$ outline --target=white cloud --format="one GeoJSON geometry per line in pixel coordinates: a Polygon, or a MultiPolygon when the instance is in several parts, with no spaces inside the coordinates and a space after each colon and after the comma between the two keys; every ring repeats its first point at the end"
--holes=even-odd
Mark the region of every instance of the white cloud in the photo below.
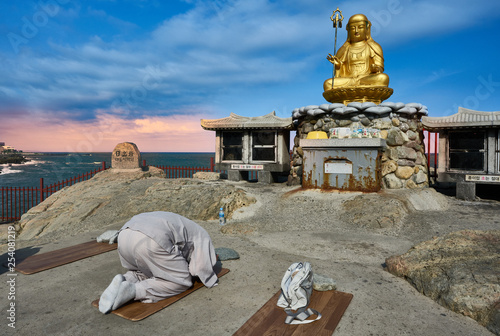
{"type": "MultiPolygon", "coordinates": [[[[323,56],[333,49],[333,31],[329,17],[336,6],[327,0],[291,1],[243,0],[219,1],[186,1],[194,5],[188,12],[167,18],[152,31],[142,36],[106,42],[98,36],[89,36],[85,43],[73,45],[51,42],[42,53],[29,52],[20,55],[1,68],[0,91],[18,103],[23,103],[29,108],[47,108],[51,110],[79,111],[87,109],[86,117],[94,119],[97,109],[110,111],[117,98],[122,101],[120,108],[134,115],[154,113],[183,113],[183,107],[199,103],[202,108],[210,109],[213,100],[221,93],[232,92],[236,96],[255,87],[286,84],[301,76],[310,76],[319,65],[327,64],[323,56]],[[131,104],[122,103],[127,99],[131,104]]],[[[382,1],[363,0],[338,3],[345,16],[344,26],[339,32],[338,46],[345,41],[345,27],[349,16],[360,11],[366,13],[374,25],[375,40],[383,45],[393,45],[424,36],[444,34],[478,23],[481,19],[499,16],[500,3],[488,1],[472,3],[465,1],[392,0],[382,1]]],[[[109,21],[114,18],[95,5],[88,11],[109,21]]],[[[74,113],[75,118],[84,118],[80,113],[74,113]]]]}

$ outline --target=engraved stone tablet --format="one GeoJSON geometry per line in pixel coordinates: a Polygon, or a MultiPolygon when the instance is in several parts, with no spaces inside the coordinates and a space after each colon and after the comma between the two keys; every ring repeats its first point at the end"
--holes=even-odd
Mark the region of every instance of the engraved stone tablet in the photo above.
{"type": "Polygon", "coordinates": [[[136,169],[141,168],[141,156],[140,152],[135,144],[129,142],[125,142],[117,145],[113,150],[111,164],[112,168],[119,169],[136,169]]]}

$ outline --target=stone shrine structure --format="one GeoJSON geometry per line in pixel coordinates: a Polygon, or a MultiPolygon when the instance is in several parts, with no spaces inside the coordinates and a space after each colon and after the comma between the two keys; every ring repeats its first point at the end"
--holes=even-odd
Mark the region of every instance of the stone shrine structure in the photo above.
{"type": "Polygon", "coordinates": [[[133,143],[127,142],[116,145],[112,153],[111,164],[111,168],[116,169],[141,169],[141,154],[137,146],[133,143]]]}
{"type": "Polygon", "coordinates": [[[244,117],[231,113],[229,117],[218,119],[201,119],[202,129],[216,131],[215,165],[218,170],[227,170],[229,180],[237,181],[242,180],[249,180],[249,171],[257,171],[258,182],[272,183],[281,175],[286,176],[290,170],[290,131],[292,127],[292,118],[277,118],[274,111],[266,115],[257,117],[244,117]]]}
{"type": "Polygon", "coordinates": [[[428,114],[427,107],[419,103],[382,102],[392,94],[393,90],[388,88],[389,78],[384,72],[384,61],[382,49],[370,36],[371,23],[362,13],[351,16],[346,27],[348,34],[347,40],[334,57],[330,53],[327,58],[334,66],[334,77],[326,80],[323,86],[323,97],[331,103],[306,106],[294,109],[292,113],[293,125],[297,132],[295,136],[289,180],[289,184],[301,184],[305,187],[346,190],[375,191],[381,188],[393,189],[406,188],[422,188],[428,186],[428,169],[425,154],[423,128],[421,118],[428,114]],[[378,148],[378,153],[367,162],[358,158],[374,148],[378,148]],[[323,153],[321,157],[309,151],[304,155],[304,144],[310,149],[315,147],[323,153]],[[323,145],[314,146],[314,139],[321,133],[323,145]],[[384,141],[368,144],[367,138],[379,138],[384,141]],[[312,181],[311,176],[322,170],[323,177],[319,177],[312,181]],[[315,166],[315,172],[303,168],[315,166]],[[307,160],[315,160],[314,164],[307,164],[307,160]],[[344,155],[349,148],[349,156],[344,155]],[[368,170],[369,176],[363,175],[368,170]]]}

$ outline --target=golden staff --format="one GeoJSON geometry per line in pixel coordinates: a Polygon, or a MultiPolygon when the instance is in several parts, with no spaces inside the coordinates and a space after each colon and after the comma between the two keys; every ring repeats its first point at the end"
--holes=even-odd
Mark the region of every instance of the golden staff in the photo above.
{"type": "MultiPolygon", "coordinates": [[[[330,18],[333,23],[333,28],[335,28],[335,33],[334,52],[334,56],[336,56],[336,52],[337,34],[337,30],[338,28],[342,28],[342,22],[344,18],[341,11],[340,12],[338,6],[336,10],[335,10],[330,18]]],[[[332,88],[333,90],[333,85],[335,74],[335,65],[333,65],[332,80],[332,88]]]]}

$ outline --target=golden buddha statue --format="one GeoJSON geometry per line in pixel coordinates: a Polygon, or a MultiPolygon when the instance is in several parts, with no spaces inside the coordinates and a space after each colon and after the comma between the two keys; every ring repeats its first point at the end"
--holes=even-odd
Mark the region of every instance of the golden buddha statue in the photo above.
{"type": "Polygon", "coordinates": [[[346,104],[352,101],[371,101],[378,103],[387,98],[392,94],[393,90],[388,88],[389,80],[389,76],[384,73],[384,63],[383,54],[381,46],[372,39],[370,31],[371,23],[364,14],[356,14],[351,17],[346,26],[348,33],[347,40],[333,57],[330,53],[326,58],[335,66],[335,77],[326,80],[323,86],[325,91],[323,95],[329,102],[342,102],[346,104]]]}

